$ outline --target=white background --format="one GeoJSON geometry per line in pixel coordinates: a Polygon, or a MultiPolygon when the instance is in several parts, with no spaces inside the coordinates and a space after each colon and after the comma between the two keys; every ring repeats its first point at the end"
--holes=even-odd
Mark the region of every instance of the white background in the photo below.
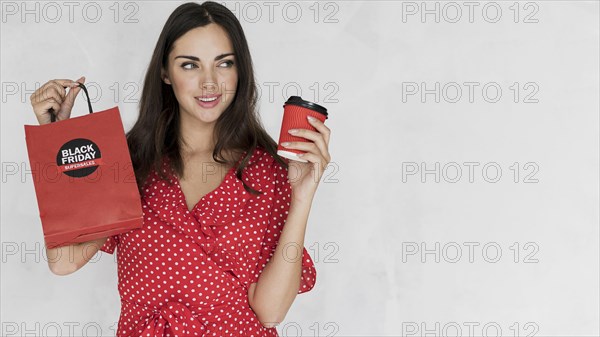
{"type": "MultiPolygon", "coordinates": [[[[319,187],[310,216],[305,245],[315,261],[318,275],[314,290],[298,296],[284,322],[278,327],[281,336],[354,336],[495,335],[498,327],[504,336],[599,336],[599,178],[599,6],[597,1],[477,2],[426,2],[427,10],[439,5],[439,23],[431,12],[422,18],[421,2],[375,1],[309,2],[227,3],[242,22],[251,50],[257,79],[262,90],[260,112],[266,128],[277,141],[285,99],[294,93],[328,107],[332,162],[319,187]],[[432,92],[410,94],[414,84],[432,92]],[[301,92],[282,90],[285,85],[299,85],[301,92]],[[438,162],[440,171],[421,176],[422,168],[433,172],[438,162]],[[467,82],[476,82],[471,101],[467,82]],[[433,92],[437,82],[440,86],[438,103],[433,92]],[[269,82],[278,83],[269,97],[269,82]],[[494,183],[497,167],[503,171],[494,183]],[[455,100],[457,86],[463,94],[455,100]],[[457,166],[463,173],[455,180],[457,166]],[[302,11],[294,24],[297,7],[302,11]],[[470,181],[468,164],[474,168],[470,181]],[[495,103],[496,90],[503,90],[495,103]]],[[[2,2],[1,51],[2,110],[1,115],[2,206],[1,225],[2,257],[1,269],[2,335],[17,329],[14,335],[54,335],[57,326],[63,336],[80,335],[114,335],[119,313],[115,256],[102,253],[77,273],[63,277],[52,275],[44,259],[41,224],[27,157],[23,124],[37,124],[28,100],[32,92],[50,79],[86,77],[96,112],[118,105],[127,131],[135,122],[143,77],[162,25],[179,2],[137,1],[125,8],[125,3],[95,2],[103,10],[96,23],[94,8],[77,1],[72,16],[64,2],[41,3],[2,2]],[[38,23],[34,14],[21,15],[26,8],[40,15],[38,23]]],[[[73,115],[88,113],[84,95],[79,93],[73,115]]]]}

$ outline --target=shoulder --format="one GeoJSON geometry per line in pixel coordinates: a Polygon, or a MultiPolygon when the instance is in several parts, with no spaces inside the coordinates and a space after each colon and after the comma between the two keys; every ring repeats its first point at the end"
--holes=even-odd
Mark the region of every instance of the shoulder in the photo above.
{"type": "MultiPolygon", "coordinates": [[[[270,153],[262,147],[258,146],[254,151],[246,168],[249,176],[257,180],[272,182],[276,181],[279,182],[287,180],[287,176],[288,168],[275,159],[274,155],[270,153]]],[[[281,158],[287,163],[289,161],[285,158],[281,158]]]]}
{"type": "MultiPolygon", "coordinates": [[[[272,170],[276,170],[278,171],[284,169],[286,171],[287,167],[283,165],[275,158],[276,154],[271,154],[264,148],[260,146],[257,146],[252,157],[254,162],[258,164],[262,167],[268,168],[272,170]]],[[[287,164],[289,160],[283,157],[279,157],[287,164]]]]}

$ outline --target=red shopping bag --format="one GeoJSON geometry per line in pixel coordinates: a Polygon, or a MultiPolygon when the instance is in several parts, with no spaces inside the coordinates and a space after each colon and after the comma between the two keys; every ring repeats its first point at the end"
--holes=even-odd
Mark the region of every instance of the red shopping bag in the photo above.
{"type": "Polygon", "coordinates": [[[142,226],[142,214],[141,199],[135,178],[119,110],[117,106],[107,110],[93,113],[86,87],[80,83],[88,99],[89,114],[43,125],[25,125],[26,142],[46,247],[53,248],[119,234],[142,226]]]}

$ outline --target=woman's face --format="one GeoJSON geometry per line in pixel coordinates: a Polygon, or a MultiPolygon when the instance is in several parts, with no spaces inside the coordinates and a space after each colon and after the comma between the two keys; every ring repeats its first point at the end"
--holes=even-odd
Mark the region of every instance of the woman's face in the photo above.
{"type": "Polygon", "coordinates": [[[216,24],[212,23],[208,25],[190,30],[175,41],[173,49],[168,58],[168,72],[163,71],[162,77],[164,82],[172,86],[175,95],[179,103],[181,118],[182,122],[200,122],[210,124],[214,123],[230,104],[235,96],[238,78],[237,69],[233,52],[233,48],[226,31],[216,24]]]}

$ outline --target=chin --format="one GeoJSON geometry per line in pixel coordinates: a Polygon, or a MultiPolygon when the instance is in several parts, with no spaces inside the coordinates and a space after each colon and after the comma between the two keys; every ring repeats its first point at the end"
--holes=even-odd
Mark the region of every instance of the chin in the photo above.
{"type": "Polygon", "coordinates": [[[211,124],[216,123],[216,122],[220,116],[220,114],[216,115],[211,114],[207,115],[206,114],[202,114],[200,115],[196,115],[195,118],[198,121],[207,124],[211,124]]]}
{"type": "Polygon", "coordinates": [[[183,118],[187,119],[194,120],[205,123],[214,123],[220,116],[224,112],[220,109],[204,109],[198,106],[195,106],[191,109],[187,109],[183,111],[180,111],[183,118]]]}

